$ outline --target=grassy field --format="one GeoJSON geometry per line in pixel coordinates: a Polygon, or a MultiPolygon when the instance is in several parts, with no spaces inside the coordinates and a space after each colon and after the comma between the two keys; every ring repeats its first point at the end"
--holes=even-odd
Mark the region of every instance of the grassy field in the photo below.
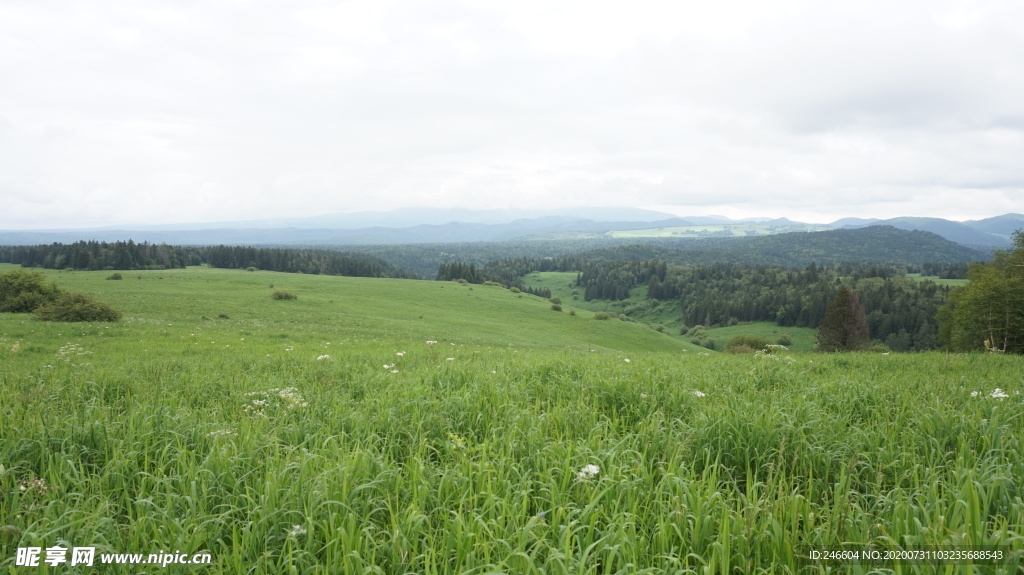
{"type": "Polygon", "coordinates": [[[532,287],[541,287],[550,289],[553,297],[560,297],[563,302],[582,310],[593,312],[602,311],[623,314],[649,327],[659,325],[665,326],[665,333],[678,336],[681,325],[678,319],[678,303],[674,301],[653,302],[646,299],[647,286],[639,286],[632,288],[629,299],[617,302],[605,300],[585,301],[583,288],[570,287],[577,277],[577,272],[533,272],[523,278],[524,285],[532,287]]]}
{"type": "Polygon", "coordinates": [[[822,231],[832,229],[830,226],[822,224],[796,224],[783,226],[745,223],[746,224],[727,224],[666,227],[635,230],[622,230],[608,232],[608,236],[616,238],[689,238],[712,237],[741,237],[767,235],[778,233],[822,231]]]}
{"type": "Polygon", "coordinates": [[[942,279],[936,276],[925,276],[921,274],[907,274],[907,277],[911,277],[917,281],[925,280],[929,280],[939,285],[947,285],[953,287],[960,287],[966,285],[969,281],[966,279],[942,279]]]}
{"type": "Polygon", "coordinates": [[[809,352],[813,350],[816,343],[816,330],[812,328],[786,327],[779,326],[772,322],[752,322],[737,325],[710,329],[706,330],[708,336],[716,341],[716,350],[724,350],[730,338],[740,335],[750,335],[764,337],[775,343],[781,335],[789,335],[793,343],[787,346],[790,350],[798,352],[809,352]]]}
{"type": "Polygon", "coordinates": [[[641,325],[550,311],[548,302],[496,288],[436,282],[369,280],[189,268],[175,271],[130,273],[117,282],[100,272],[54,273],[59,286],[99,296],[126,314],[117,324],[45,324],[22,315],[0,314],[0,573],[76,573],[69,566],[16,567],[17,548],[94,546],[97,564],[105,553],[210,553],[211,565],[77,567],[79,573],[653,573],[1018,573],[1024,548],[1024,401],[1024,358],[995,355],[895,354],[708,354],[641,325]],[[1007,558],[994,565],[885,564],[879,561],[805,561],[800,556],[845,544],[895,551],[933,545],[996,549],[1007,558]],[[297,301],[272,301],[273,290],[293,291],[297,301]]]}

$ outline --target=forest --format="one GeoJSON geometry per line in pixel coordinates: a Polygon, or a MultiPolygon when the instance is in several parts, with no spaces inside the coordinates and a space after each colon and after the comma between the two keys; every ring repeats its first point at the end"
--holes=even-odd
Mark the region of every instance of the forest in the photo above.
{"type": "Polygon", "coordinates": [[[70,244],[55,244],[32,246],[0,246],[0,262],[47,269],[107,270],[171,269],[204,264],[212,267],[230,269],[257,269],[269,271],[361,277],[414,277],[390,264],[370,255],[325,249],[261,248],[247,246],[171,246],[163,244],[137,243],[130,240],[126,242],[81,241],[70,244]]]}

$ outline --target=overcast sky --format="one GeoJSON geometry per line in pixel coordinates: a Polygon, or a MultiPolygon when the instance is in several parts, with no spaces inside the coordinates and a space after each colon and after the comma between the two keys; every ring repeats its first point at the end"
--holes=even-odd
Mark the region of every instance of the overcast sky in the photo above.
{"type": "Polygon", "coordinates": [[[419,206],[475,208],[648,207],[685,215],[767,216],[825,223],[843,217],[931,216],[962,220],[1024,211],[1024,2],[1006,1],[673,1],[443,0],[152,2],[2,0],[0,4],[0,230],[239,220],[419,206]]]}

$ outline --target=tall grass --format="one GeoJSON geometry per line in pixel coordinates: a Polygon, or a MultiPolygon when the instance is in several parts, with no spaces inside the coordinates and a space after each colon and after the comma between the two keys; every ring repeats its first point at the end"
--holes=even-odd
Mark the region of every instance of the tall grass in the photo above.
{"type": "MultiPolygon", "coordinates": [[[[1024,362],[1017,357],[927,354],[742,356],[505,348],[371,337],[324,341],[322,334],[259,332],[226,340],[227,331],[190,336],[140,314],[113,327],[40,324],[12,316],[0,318],[0,539],[0,569],[13,573],[17,547],[96,546],[98,553],[210,552],[215,573],[720,573],[875,572],[883,565],[808,563],[799,558],[810,550],[859,542],[893,550],[924,545],[995,545],[1015,556],[997,567],[952,566],[948,572],[1017,573],[1024,544],[1022,401],[1024,362]],[[593,477],[581,472],[589,464],[600,469],[593,477]]],[[[935,572],[927,565],[902,565],[895,572],[935,572]]]]}

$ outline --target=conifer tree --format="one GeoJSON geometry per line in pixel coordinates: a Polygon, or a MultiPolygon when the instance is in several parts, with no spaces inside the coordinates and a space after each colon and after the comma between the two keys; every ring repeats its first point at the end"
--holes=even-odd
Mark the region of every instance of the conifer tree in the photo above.
{"type": "Polygon", "coordinates": [[[866,316],[863,308],[855,291],[847,286],[841,286],[838,290],[836,295],[826,310],[817,332],[817,342],[818,350],[823,352],[850,351],[865,348],[870,341],[866,316]]]}

